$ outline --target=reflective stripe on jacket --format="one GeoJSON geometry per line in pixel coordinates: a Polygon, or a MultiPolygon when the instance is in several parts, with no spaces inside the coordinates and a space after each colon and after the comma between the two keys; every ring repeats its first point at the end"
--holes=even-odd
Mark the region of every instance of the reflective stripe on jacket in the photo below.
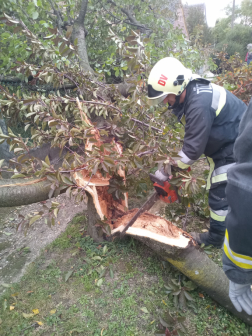
{"type": "Polygon", "coordinates": [[[226,191],[227,200],[229,205],[229,209],[225,223],[227,227],[223,258],[223,268],[228,278],[234,282],[242,284],[252,283],[252,101],[251,101],[240,123],[239,135],[234,146],[234,155],[237,163],[229,169],[227,174],[228,176],[226,191]]]}

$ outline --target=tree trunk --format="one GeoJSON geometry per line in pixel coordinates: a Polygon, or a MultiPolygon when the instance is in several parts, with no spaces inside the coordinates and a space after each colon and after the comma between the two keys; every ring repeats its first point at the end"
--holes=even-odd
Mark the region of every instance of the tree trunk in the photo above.
{"type": "Polygon", "coordinates": [[[79,14],[77,18],[74,23],[73,32],[73,38],[74,42],[77,38],[77,43],[78,53],[80,65],[83,69],[85,71],[93,73],[93,69],[91,68],[89,63],[86,45],[84,24],[85,18],[87,12],[88,0],[82,0],[80,3],[80,7],[79,14]]]}
{"type": "MultiPolygon", "coordinates": [[[[5,140],[0,146],[0,160],[3,159],[8,160],[14,157],[13,153],[9,152],[9,146],[5,140]]],[[[8,134],[6,124],[4,119],[0,119],[0,129],[2,130],[3,134],[7,135],[8,134]]]]}
{"type": "Polygon", "coordinates": [[[0,207],[11,207],[30,204],[38,202],[47,200],[50,189],[50,185],[48,185],[48,181],[44,178],[40,179],[28,178],[30,179],[6,179],[0,180],[0,207]]]}
{"type": "Polygon", "coordinates": [[[88,58],[87,50],[86,46],[85,33],[84,25],[81,24],[77,22],[77,23],[74,24],[73,34],[73,38],[74,40],[77,39],[77,44],[79,60],[80,65],[84,71],[93,73],[93,69],[90,66],[88,58]]]}
{"type": "Polygon", "coordinates": [[[87,208],[88,222],[87,233],[92,237],[95,242],[99,242],[103,241],[102,232],[100,232],[101,230],[95,226],[100,219],[100,217],[97,212],[94,204],[92,196],[88,193],[87,194],[88,199],[87,208]]]}
{"type": "MultiPolygon", "coordinates": [[[[194,282],[213,299],[249,325],[252,325],[252,316],[247,315],[244,311],[240,313],[236,310],[230,300],[228,295],[229,281],[222,269],[209,258],[206,253],[195,244],[188,234],[179,229],[171,223],[166,221],[169,228],[166,232],[162,231],[158,226],[161,224],[160,220],[161,218],[146,212],[145,214],[141,215],[134,225],[127,230],[126,234],[131,236],[145,244],[158,254],[165,260],[169,262],[194,282]],[[153,226],[157,228],[157,230],[153,230],[153,226]],[[161,234],[155,233],[159,231],[161,234]]],[[[123,229],[129,218],[124,221],[122,217],[119,222],[124,224],[111,232],[115,234],[123,229]]],[[[162,218],[162,226],[164,227],[165,222],[162,218]]]]}

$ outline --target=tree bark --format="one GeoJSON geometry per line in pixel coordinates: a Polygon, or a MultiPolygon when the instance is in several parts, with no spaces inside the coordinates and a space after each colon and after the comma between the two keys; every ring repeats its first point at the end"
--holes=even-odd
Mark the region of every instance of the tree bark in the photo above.
{"type": "Polygon", "coordinates": [[[87,233],[92,237],[95,242],[102,242],[103,240],[102,234],[99,229],[96,225],[100,219],[100,217],[97,212],[94,204],[92,196],[88,193],[87,194],[88,201],[87,205],[88,225],[87,229],[87,233]]]}
{"type": "Polygon", "coordinates": [[[11,207],[25,205],[47,200],[50,189],[50,185],[48,185],[48,181],[46,179],[32,178],[27,179],[6,179],[0,180],[0,207],[11,207]]]}
{"type": "MultiPolygon", "coordinates": [[[[13,153],[9,152],[9,146],[5,140],[0,146],[0,160],[3,159],[8,160],[14,157],[13,153]]],[[[3,134],[7,135],[8,134],[6,124],[4,119],[0,119],[0,129],[2,130],[3,134]]]]}
{"type": "Polygon", "coordinates": [[[91,68],[89,63],[86,44],[84,22],[87,10],[88,0],[82,0],[80,8],[79,15],[77,18],[74,23],[73,32],[73,38],[74,42],[77,38],[77,43],[78,53],[80,65],[84,71],[90,72],[93,73],[93,69],[91,68]]]}

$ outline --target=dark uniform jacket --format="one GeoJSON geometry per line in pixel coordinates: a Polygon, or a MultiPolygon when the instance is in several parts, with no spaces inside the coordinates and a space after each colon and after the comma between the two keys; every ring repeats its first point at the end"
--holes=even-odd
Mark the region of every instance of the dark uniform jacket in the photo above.
{"type": "Polygon", "coordinates": [[[234,146],[234,153],[236,164],[228,170],[228,178],[226,192],[229,207],[229,211],[226,218],[226,225],[227,227],[224,246],[223,263],[223,268],[229,279],[236,283],[243,284],[252,284],[252,99],[240,123],[239,134],[234,146]]]}
{"type": "Polygon", "coordinates": [[[223,88],[208,81],[203,79],[193,80],[186,88],[186,96],[183,105],[175,109],[173,112],[183,124],[183,119],[185,119],[185,134],[183,147],[180,153],[182,163],[181,168],[185,168],[190,165],[200,157],[204,153],[213,163],[212,171],[217,168],[234,162],[233,151],[234,143],[238,134],[239,123],[243,114],[246,109],[246,104],[240,100],[231,93],[223,88]]]}

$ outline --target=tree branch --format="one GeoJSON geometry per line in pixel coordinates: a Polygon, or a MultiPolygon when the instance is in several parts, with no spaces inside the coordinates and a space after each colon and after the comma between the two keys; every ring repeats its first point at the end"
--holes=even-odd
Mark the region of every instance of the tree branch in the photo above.
{"type": "Polygon", "coordinates": [[[87,11],[87,8],[88,0],[82,0],[81,5],[81,7],[78,18],[77,17],[76,22],[82,25],[84,25],[85,16],[87,11]]]}
{"type": "Polygon", "coordinates": [[[116,7],[120,8],[121,12],[124,13],[127,17],[129,21],[123,21],[124,23],[129,24],[130,24],[139,28],[142,33],[146,33],[149,37],[152,31],[152,30],[144,25],[137,21],[133,14],[131,13],[130,9],[127,9],[117,5],[114,1],[110,0],[108,0],[108,4],[109,3],[116,7]]]}
{"type": "Polygon", "coordinates": [[[57,22],[58,28],[60,32],[61,34],[62,32],[63,20],[62,20],[60,11],[57,10],[53,1],[54,0],[49,0],[50,3],[54,12],[57,17],[57,22]]]}

